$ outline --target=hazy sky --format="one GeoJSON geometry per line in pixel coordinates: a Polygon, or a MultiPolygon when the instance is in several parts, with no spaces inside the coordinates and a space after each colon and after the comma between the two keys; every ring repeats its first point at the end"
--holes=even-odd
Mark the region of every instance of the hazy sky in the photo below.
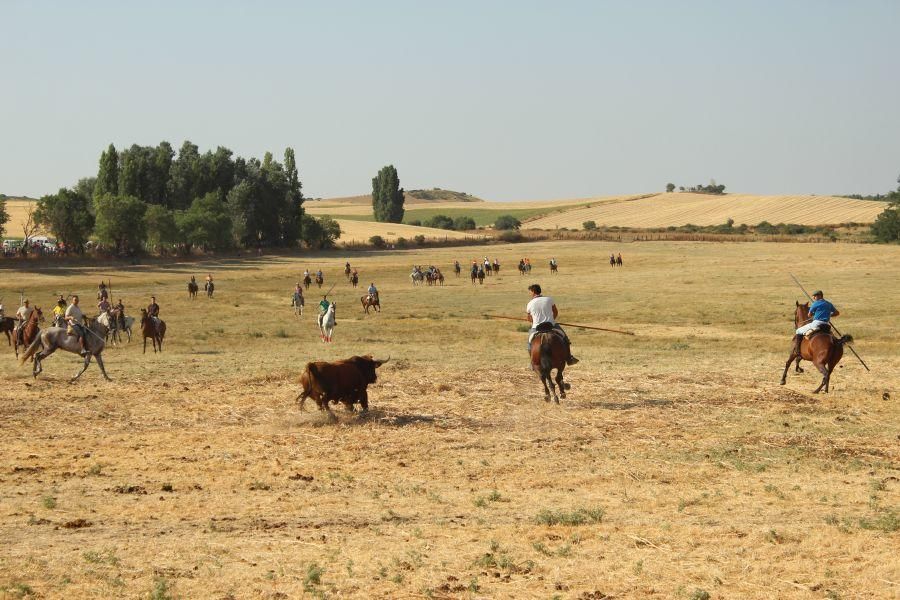
{"type": "Polygon", "coordinates": [[[40,196],[96,173],[99,154],[111,141],[118,146],[192,140],[204,151],[222,144],[242,156],[260,156],[269,149],[280,159],[286,146],[294,147],[307,197],[367,193],[377,169],[392,162],[405,188],[444,187],[498,200],[574,197],[660,190],[668,181],[688,185],[716,180],[734,191],[757,193],[873,193],[895,188],[900,163],[900,1],[802,1],[466,2],[53,2],[0,0],[0,193],[40,196]]]}

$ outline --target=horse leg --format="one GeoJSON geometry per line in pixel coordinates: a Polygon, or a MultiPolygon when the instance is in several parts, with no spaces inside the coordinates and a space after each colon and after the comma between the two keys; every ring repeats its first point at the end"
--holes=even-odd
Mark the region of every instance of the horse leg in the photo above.
{"type": "Polygon", "coordinates": [[[802,360],[802,356],[798,354],[796,359],[795,372],[798,373],[805,373],[804,369],[800,367],[800,363],[802,360]]]}
{"type": "Polygon", "coordinates": [[[86,370],[90,363],[92,355],[88,354],[84,357],[84,361],[82,369],[70,380],[70,383],[74,383],[86,370]]]}
{"type": "Polygon", "coordinates": [[[110,377],[106,373],[104,364],[100,353],[96,354],[96,359],[99,367],[104,378],[108,381],[112,381],[110,377]]]}
{"type": "Polygon", "coordinates": [[[563,370],[565,370],[561,367],[557,369],[557,373],[556,380],[557,386],[560,392],[560,396],[562,399],[566,399],[566,389],[568,388],[568,384],[564,382],[563,377],[563,370]]]}
{"type": "Polygon", "coordinates": [[[779,385],[785,385],[786,381],[787,373],[789,369],[791,364],[797,357],[799,362],[799,355],[795,353],[793,349],[785,365],[783,374],[779,385]]]}
{"type": "Polygon", "coordinates": [[[829,374],[828,370],[824,364],[815,364],[816,367],[823,376],[823,378],[820,384],[813,393],[819,393],[823,388],[827,386],[828,382],[829,374]]]}
{"type": "Polygon", "coordinates": [[[549,374],[545,374],[544,372],[541,372],[540,375],[541,382],[544,388],[544,398],[545,402],[550,402],[550,390],[548,387],[549,374]]]}
{"type": "Polygon", "coordinates": [[[143,340],[143,352],[145,355],[146,351],[146,341],[147,337],[145,336],[143,340]]]}

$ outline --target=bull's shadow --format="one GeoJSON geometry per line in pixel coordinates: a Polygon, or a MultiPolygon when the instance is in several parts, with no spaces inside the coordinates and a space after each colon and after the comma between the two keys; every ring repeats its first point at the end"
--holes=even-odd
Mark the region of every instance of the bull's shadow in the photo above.
{"type": "Polygon", "coordinates": [[[644,401],[622,402],[591,402],[587,408],[597,408],[609,410],[617,410],[621,411],[651,407],[665,407],[673,405],[673,401],[669,400],[655,399],[649,399],[644,401]]]}

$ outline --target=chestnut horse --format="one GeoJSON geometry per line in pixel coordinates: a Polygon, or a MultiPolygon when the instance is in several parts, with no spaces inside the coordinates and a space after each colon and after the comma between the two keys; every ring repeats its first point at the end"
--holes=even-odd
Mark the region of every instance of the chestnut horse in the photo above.
{"type": "Polygon", "coordinates": [[[550,402],[551,391],[554,400],[558,405],[560,397],[566,399],[566,390],[570,389],[570,384],[563,382],[563,372],[565,368],[568,354],[565,343],[560,335],[552,331],[552,327],[545,327],[542,323],[530,344],[531,365],[532,370],[538,373],[544,388],[545,396],[545,401],[550,402]],[[556,368],[555,386],[550,372],[556,368]],[[559,397],[557,394],[557,386],[559,390],[559,397]]]}
{"type": "MultiPolygon", "coordinates": [[[[823,376],[821,383],[812,393],[818,393],[823,390],[828,394],[831,373],[842,358],[844,345],[853,341],[851,335],[845,335],[840,338],[834,338],[829,327],[815,331],[810,337],[802,339],[799,356],[793,347],[785,366],[780,385],[785,385],[788,370],[792,362],[796,359],[796,370],[799,374],[803,372],[799,365],[801,359],[811,361],[823,376]]],[[[810,320],[808,318],[809,304],[796,302],[794,321],[795,330],[810,320]]]]}
{"type": "MultiPolygon", "coordinates": [[[[28,321],[24,324],[22,333],[23,337],[23,348],[28,348],[31,344],[38,336],[40,332],[39,323],[44,322],[43,313],[39,307],[34,307],[28,321]]],[[[18,358],[18,335],[13,334],[13,338],[15,354],[18,358]]]]}
{"type": "Polygon", "coordinates": [[[162,344],[166,331],[166,325],[163,320],[157,318],[158,324],[148,315],[146,309],[141,309],[141,322],[140,322],[143,339],[143,353],[146,353],[146,339],[151,337],[154,353],[158,351],[162,352],[162,344]]]}
{"type": "Polygon", "coordinates": [[[365,311],[365,314],[369,314],[369,308],[372,307],[376,312],[380,312],[380,300],[378,295],[372,296],[368,294],[361,297],[361,304],[365,311]]]}

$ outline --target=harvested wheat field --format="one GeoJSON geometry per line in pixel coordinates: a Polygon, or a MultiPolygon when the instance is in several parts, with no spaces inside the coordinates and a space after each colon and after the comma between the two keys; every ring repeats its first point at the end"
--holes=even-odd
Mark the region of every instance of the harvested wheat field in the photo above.
{"type": "Polygon", "coordinates": [[[580,229],[585,221],[593,220],[599,226],[616,226],[640,228],[653,228],[691,224],[704,226],[722,224],[730,218],[737,224],[755,225],[761,222],[818,225],[849,223],[872,223],[887,205],[882,202],[823,196],[759,196],[739,194],[716,195],[684,193],[667,193],[582,207],[529,220],[525,226],[530,228],[547,229],[562,227],[580,229]]]}
{"type": "Polygon", "coordinates": [[[7,353],[2,360],[0,502],[0,589],[6,597],[243,598],[351,597],[364,598],[892,598],[900,594],[900,384],[898,351],[900,248],[867,245],[646,243],[625,245],[567,242],[393,252],[316,255],[137,266],[4,269],[0,285],[7,302],[21,288],[47,311],[56,292],[80,291],[86,296],[111,274],[114,298],[122,297],[132,315],[155,292],[169,329],[162,354],[141,354],[140,339],[104,352],[112,383],[105,383],[94,365],[75,385],[66,383],[80,362],[74,355],[52,355],[37,381],[7,353]],[[821,287],[840,309],[839,328],[854,335],[871,374],[848,353],[832,379],[832,394],[811,395],[819,378],[808,370],[778,386],[799,292],[787,276],[792,269],[811,287],[821,287]],[[522,316],[530,282],[540,282],[560,307],[562,321],[633,330],[634,337],[568,327],[581,363],[565,370],[572,389],[560,405],[547,404],[527,363],[524,334],[515,322],[483,319],[482,312],[522,316]],[[367,354],[390,358],[369,390],[371,409],[366,415],[337,409],[333,421],[311,407],[298,411],[296,378],[307,361],[367,354]],[[289,293],[305,268],[323,268],[338,310],[334,342],[322,344],[314,322],[315,288],[307,293],[307,314],[295,317],[289,293]],[[380,288],[384,312],[364,317],[358,297],[340,273],[347,259],[380,288]],[[453,276],[450,264],[496,254],[504,267],[480,287],[453,276]],[[415,263],[439,265],[449,277],[444,288],[411,287],[408,268],[415,263]],[[217,280],[216,298],[187,300],[186,280],[211,272],[217,280]],[[521,255],[537,266],[527,279],[514,271],[521,255]],[[622,252],[626,266],[612,270],[603,260],[612,252],[622,252]],[[561,274],[550,277],[545,266],[554,255],[561,274]]]}
{"type": "Polygon", "coordinates": [[[412,241],[417,235],[422,235],[431,240],[462,239],[473,236],[464,232],[454,231],[395,223],[385,223],[344,219],[336,219],[341,229],[340,243],[369,243],[371,236],[380,235],[387,241],[395,241],[401,237],[412,241]]]}
{"type": "Polygon", "coordinates": [[[8,198],[6,202],[6,209],[10,218],[4,227],[4,236],[8,236],[23,237],[23,226],[26,221],[29,210],[36,206],[36,201],[17,198],[8,198]]]}

